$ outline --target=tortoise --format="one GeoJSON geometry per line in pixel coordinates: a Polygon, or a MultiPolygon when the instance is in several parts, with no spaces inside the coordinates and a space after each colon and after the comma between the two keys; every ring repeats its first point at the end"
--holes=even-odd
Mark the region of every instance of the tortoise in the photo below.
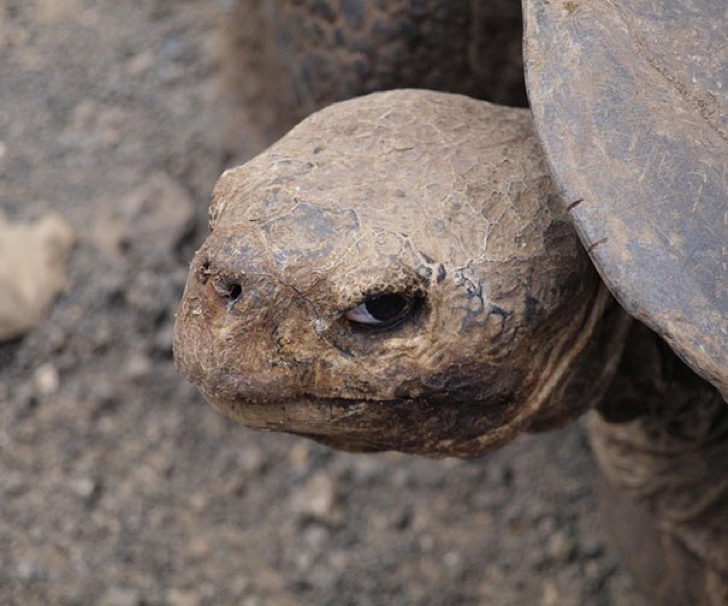
{"type": "Polygon", "coordinates": [[[728,9],[708,2],[618,0],[594,6],[574,1],[524,2],[526,72],[530,109],[501,106],[455,93],[413,89],[380,92],[333,104],[307,118],[271,147],[242,166],[225,171],[212,194],[209,236],[194,258],[175,326],[174,349],[178,370],[196,384],[215,409],[250,427],[301,434],[340,449],[363,452],[392,449],[429,456],[476,457],[498,448],[522,432],[560,427],[592,408],[588,432],[605,479],[606,512],[612,534],[640,590],[654,604],[723,604],[728,602],[728,406],[728,248],[726,96],[721,94],[728,52],[721,37],[728,9]]]}

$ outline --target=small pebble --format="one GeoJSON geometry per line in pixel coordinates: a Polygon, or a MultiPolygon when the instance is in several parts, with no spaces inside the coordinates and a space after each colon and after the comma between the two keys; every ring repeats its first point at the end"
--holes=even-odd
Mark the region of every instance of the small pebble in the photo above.
{"type": "Polygon", "coordinates": [[[585,545],[582,549],[582,554],[587,558],[591,559],[600,557],[604,552],[604,545],[599,542],[590,542],[585,545]]]}
{"type": "Polygon", "coordinates": [[[208,506],[209,502],[208,497],[204,494],[200,492],[194,492],[189,498],[189,503],[192,510],[198,513],[202,512],[208,506]]]}
{"type": "Polygon", "coordinates": [[[49,396],[54,394],[58,391],[60,384],[60,377],[58,371],[54,365],[50,363],[44,363],[35,370],[33,377],[33,384],[37,394],[41,396],[49,396]]]}
{"type": "Polygon", "coordinates": [[[264,455],[261,450],[253,446],[250,446],[239,453],[239,461],[240,469],[252,475],[257,475],[264,471],[266,464],[266,460],[264,455]]]}
{"type": "Polygon", "coordinates": [[[322,473],[318,473],[311,478],[298,492],[293,495],[292,504],[293,510],[304,520],[308,518],[324,522],[329,522],[333,521],[334,508],[336,499],[336,493],[334,484],[330,478],[322,473]]]}
{"type": "Polygon", "coordinates": [[[0,493],[6,497],[11,497],[18,496],[26,492],[28,485],[25,475],[19,472],[10,472],[0,479],[0,493]]]}
{"type": "Polygon", "coordinates": [[[111,587],[102,595],[98,602],[98,606],[142,606],[143,602],[139,592],[133,589],[116,587],[111,587]]]}
{"type": "Polygon", "coordinates": [[[296,468],[303,468],[308,462],[311,448],[310,441],[302,439],[294,443],[289,452],[288,458],[291,465],[296,468]]]}
{"type": "Polygon", "coordinates": [[[412,519],[412,511],[410,506],[404,506],[403,507],[396,509],[391,515],[389,519],[391,526],[398,530],[404,530],[410,526],[412,519]]]}
{"type": "Polygon", "coordinates": [[[95,501],[100,491],[100,485],[98,481],[90,477],[82,477],[70,481],[70,486],[73,492],[87,504],[90,504],[95,501]]]}
{"type": "Polygon", "coordinates": [[[423,553],[428,553],[432,551],[434,547],[434,538],[430,535],[426,534],[419,537],[419,544],[420,548],[423,553]]]}
{"type": "Polygon", "coordinates": [[[191,590],[172,589],[167,592],[167,601],[170,606],[198,606],[201,602],[201,598],[198,592],[191,590]]]}
{"type": "Polygon", "coordinates": [[[574,554],[575,550],[574,542],[562,531],[558,531],[549,538],[547,551],[550,558],[555,561],[560,562],[565,562],[570,560],[574,554]]]}
{"type": "Polygon", "coordinates": [[[546,580],[543,586],[543,592],[541,605],[546,606],[560,606],[561,602],[561,598],[558,590],[555,584],[550,580],[546,580]]]}
{"type": "Polygon", "coordinates": [[[147,73],[155,65],[155,57],[153,53],[149,51],[144,51],[135,55],[129,62],[127,66],[127,72],[134,77],[139,77],[147,73]]]}
{"type": "Polygon", "coordinates": [[[149,357],[143,353],[139,352],[132,352],[126,362],[125,375],[132,380],[141,379],[151,374],[153,370],[153,364],[149,357]]]}
{"type": "Polygon", "coordinates": [[[17,574],[19,579],[23,581],[33,581],[41,579],[45,576],[45,571],[42,565],[30,560],[19,560],[17,567],[17,574]]]}

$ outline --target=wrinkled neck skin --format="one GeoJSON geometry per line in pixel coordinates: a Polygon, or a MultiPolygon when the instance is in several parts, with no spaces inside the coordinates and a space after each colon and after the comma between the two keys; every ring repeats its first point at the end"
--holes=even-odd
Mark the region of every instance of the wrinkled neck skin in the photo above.
{"type": "Polygon", "coordinates": [[[524,430],[540,430],[562,425],[596,404],[615,371],[629,323],[605,289],[584,252],[547,175],[526,111],[504,108],[455,95],[407,90],[376,94],[334,105],[308,118],[274,146],[242,167],[226,172],[216,186],[210,211],[211,232],[194,259],[177,319],[174,346],[176,365],[220,412],[248,426],[305,435],[335,447],[355,451],[397,450],[431,456],[479,456],[504,444],[524,430]],[[356,312],[384,295],[409,303],[398,322],[379,328],[358,322],[356,312]]]}

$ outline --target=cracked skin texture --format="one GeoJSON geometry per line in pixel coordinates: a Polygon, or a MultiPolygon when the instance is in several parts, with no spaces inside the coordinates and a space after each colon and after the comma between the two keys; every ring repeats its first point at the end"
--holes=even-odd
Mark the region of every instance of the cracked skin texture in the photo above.
{"type": "Polygon", "coordinates": [[[393,449],[432,456],[478,456],[503,444],[525,429],[545,429],[566,423],[598,401],[615,371],[629,322],[601,284],[558,200],[532,133],[528,111],[497,106],[453,94],[404,90],[379,93],[334,105],[308,118],[272,147],[243,166],[227,171],[216,185],[210,210],[210,234],[194,259],[176,323],[174,349],[178,369],[198,385],[215,409],[248,426],[306,435],[338,448],[359,451],[393,449]],[[388,293],[403,294],[420,302],[403,322],[386,330],[368,330],[348,320],[345,313],[371,297],[388,293]]]}

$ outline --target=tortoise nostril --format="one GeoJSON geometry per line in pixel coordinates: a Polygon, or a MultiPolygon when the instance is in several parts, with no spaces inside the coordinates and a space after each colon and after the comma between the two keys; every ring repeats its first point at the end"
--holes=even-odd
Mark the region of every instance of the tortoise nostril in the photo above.
{"type": "Polygon", "coordinates": [[[233,301],[237,300],[240,296],[242,292],[242,288],[240,284],[233,284],[232,286],[231,284],[229,296],[231,300],[232,301],[233,301]]]}
{"type": "Polygon", "coordinates": [[[228,280],[229,279],[220,278],[213,281],[213,287],[221,301],[227,305],[232,305],[239,299],[242,294],[242,287],[240,283],[228,280]]]}
{"type": "Polygon", "coordinates": [[[211,261],[207,260],[201,264],[198,274],[198,279],[201,285],[206,284],[211,273],[210,268],[210,262],[211,261]]]}

